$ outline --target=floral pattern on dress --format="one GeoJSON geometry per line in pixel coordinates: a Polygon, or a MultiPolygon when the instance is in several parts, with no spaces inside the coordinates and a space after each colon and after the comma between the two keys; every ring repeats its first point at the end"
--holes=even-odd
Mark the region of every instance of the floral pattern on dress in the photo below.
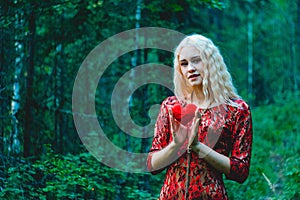
{"type": "MultiPolygon", "coordinates": [[[[239,183],[243,183],[248,176],[249,172],[252,143],[252,120],[250,108],[242,99],[237,99],[233,101],[239,106],[226,105],[218,106],[198,111],[203,113],[199,126],[198,135],[198,140],[203,143],[212,148],[219,153],[229,157],[230,161],[230,173],[226,175],[227,179],[233,180],[239,183]]],[[[181,150],[178,154],[178,159],[169,165],[159,170],[153,170],[151,164],[151,159],[153,153],[162,149],[168,145],[172,140],[172,135],[170,131],[170,125],[168,111],[168,107],[172,107],[175,103],[181,103],[183,107],[185,102],[179,102],[176,97],[172,96],[164,100],[161,106],[159,115],[156,122],[152,146],[148,155],[147,164],[148,169],[152,174],[156,174],[166,169],[166,176],[160,194],[160,200],[164,200],[179,199],[184,200],[185,196],[185,190],[187,162],[187,152],[181,150]]],[[[188,199],[228,199],[227,193],[223,182],[222,173],[215,169],[203,159],[198,157],[196,153],[192,151],[189,174],[190,180],[188,191],[188,199]]]]}

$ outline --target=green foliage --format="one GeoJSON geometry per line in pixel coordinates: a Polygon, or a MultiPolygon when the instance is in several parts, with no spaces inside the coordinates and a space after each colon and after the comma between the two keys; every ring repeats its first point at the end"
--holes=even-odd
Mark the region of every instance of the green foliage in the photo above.
{"type": "Polygon", "coordinates": [[[243,196],[243,199],[295,199],[299,198],[300,178],[299,158],[300,148],[299,126],[300,122],[299,116],[300,112],[300,107],[298,99],[300,97],[297,95],[287,99],[284,101],[280,101],[275,104],[257,107],[253,109],[254,136],[250,174],[246,182],[242,185],[237,184],[230,181],[226,181],[227,188],[232,199],[239,199],[243,196]]]}
{"type": "Polygon", "coordinates": [[[5,199],[33,199],[37,198],[42,199],[117,199],[121,196],[121,199],[154,199],[153,195],[148,191],[143,188],[148,175],[146,174],[129,174],[109,168],[103,165],[88,153],[83,153],[76,155],[71,155],[62,156],[54,153],[48,145],[47,152],[41,159],[34,162],[32,164],[23,162],[15,166],[11,166],[4,171],[6,175],[4,179],[0,194],[0,198],[5,199]],[[139,182],[135,181],[142,180],[139,182]]]}
{"type": "MultiPolygon", "coordinates": [[[[71,0],[73,1],[58,0],[53,2],[17,1],[0,1],[0,27],[1,31],[0,64],[0,130],[1,136],[0,199],[157,199],[164,177],[164,173],[154,176],[147,174],[128,174],[107,167],[80,148],[81,142],[77,134],[73,123],[71,102],[74,79],[83,60],[92,49],[102,41],[113,35],[135,27],[136,19],[137,1],[100,0],[92,1],[71,0]],[[11,108],[14,81],[19,80],[21,89],[20,112],[16,114],[19,128],[17,137],[12,139],[11,108]],[[26,81],[27,76],[33,76],[31,111],[35,115],[30,123],[30,144],[22,142],[25,127],[29,126],[25,121],[28,114],[25,110],[27,96],[26,81]],[[21,150],[29,146],[31,155],[36,155],[36,160],[17,160],[3,155],[11,155],[10,148],[16,138],[20,138],[21,150]],[[30,57],[34,58],[34,73],[29,75],[28,62],[30,57]],[[29,24],[36,24],[36,31],[34,38],[29,32],[29,24]],[[19,78],[14,76],[18,66],[22,72],[19,78]],[[35,50],[33,56],[29,53],[31,48],[35,50]],[[29,18],[33,12],[36,18],[29,18]],[[22,47],[16,50],[16,43],[22,47]],[[51,147],[42,144],[51,144],[51,147]]],[[[142,0],[140,27],[158,26],[173,29],[188,34],[196,32],[208,36],[219,46],[239,92],[244,98],[253,99],[253,115],[254,131],[253,154],[250,174],[243,186],[231,181],[225,181],[231,199],[299,199],[299,146],[300,142],[299,135],[300,114],[297,91],[299,87],[299,62],[296,57],[299,53],[299,7],[296,1],[270,0],[250,0],[246,1],[232,0],[191,0],[181,1],[169,0],[164,3],[157,0],[142,0]],[[253,27],[253,93],[249,94],[247,82],[248,46],[249,21],[253,27]]],[[[129,137],[120,130],[115,123],[110,108],[112,89],[121,76],[132,68],[131,60],[135,52],[129,52],[111,64],[98,84],[104,86],[96,89],[96,110],[100,123],[108,137],[117,147],[134,152],[148,152],[151,138],[144,139],[129,137]]],[[[133,122],[144,127],[156,118],[148,115],[149,108],[154,104],[158,104],[172,92],[153,84],[149,84],[138,89],[132,96],[132,104],[129,109],[133,122]]],[[[154,62],[172,66],[172,54],[155,49],[141,50],[140,64],[154,62]]],[[[94,132],[88,134],[94,147],[101,149],[101,145],[94,132]]],[[[114,159],[118,161],[117,155],[110,155],[114,159]]]]}

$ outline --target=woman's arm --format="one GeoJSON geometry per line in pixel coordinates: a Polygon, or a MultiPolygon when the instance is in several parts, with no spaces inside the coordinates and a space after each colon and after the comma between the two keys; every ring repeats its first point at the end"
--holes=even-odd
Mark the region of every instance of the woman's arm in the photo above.
{"type": "Polygon", "coordinates": [[[250,108],[247,104],[243,102],[242,105],[242,109],[239,109],[239,116],[236,124],[236,128],[233,134],[234,141],[232,145],[230,159],[230,174],[226,175],[227,179],[234,180],[242,184],[247,178],[249,174],[251,154],[253,134],[252,131],[252,120],[250,108]]]}
{"type": "Polygon", "coordinates": [[[179,148],[177,144],[173,141],[170,144],[163,149],[159,151],[153,153],[152,156],[151,161],[151,165],[153,170],[158,170],[167,166],[173,162],[178,158],[178,154],[179,148]]]}
{"type": "Polygon", "coordinates": [[[191,135],[195,135],[198,131],[199,127],[199,118],[194,118],[193,122],[191,127],[187,127],[182,125],[178,121],[174,120],[172,111],[169,107],[168,110],[170,128],[170,131],[172,136],[172,140],[166,147],[159,151],[152,153],[151,158],[151,168],[155,171],[163,168],[174,162],[176,160],[187,150],[187,146],[189,146],[190,145],[185,142],[188,142],[191,135]]]}
{"type": "Polygon", "coordinates": [[[203,159],[216,169],[225,174],[227,178],[242,183],[245,181],[249,174],[250,163],[252,142],[252,120],[250,108],[245,104],[239,110],[238,117],[236,122],[235,129],[232,135],[234,139],[233,143],[231,147],[230,158],[224,155],[217,152],[211,148],[195,139],[191,146],[194,151],[198,153],[199,157],[203,159]]]}
{"type": "Polygon", "coordinates": [[[191,146],[193,151],[194,151],[198,154],[200,158],[202,158],[212,166],[219,171],[223,173],[228,175],[230,172],[230,161],[229,157],[223,155],[217,152],[203,143],[197,142],[195,145],[191,146]]]}
{"type": "Polygon", "coordinates": [[[159,151],[153,153],[152,156],[151,161],[151,165],[153,170],[158,170],[167,166],[176,160],[183,153],[182,148],[181,148],[185,141],[187,140],[188,136],[189,129],[178,122],[174,120],[173,115],[171,108],[168,108],[169,122],[170,126],[170,130],[172,137],[172,141],[166,147],[159,151]]]}

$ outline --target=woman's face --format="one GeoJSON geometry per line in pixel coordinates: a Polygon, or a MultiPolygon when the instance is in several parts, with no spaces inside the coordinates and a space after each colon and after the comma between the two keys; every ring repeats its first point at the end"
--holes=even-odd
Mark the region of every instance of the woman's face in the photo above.
{"type": "Polygon", "coordinates": [[[203,75],[203,66],[202,61],[200,57],[200,53],[199,50],[192,46],[187,46],[189,47],[183,47],[181,50],[179,57],[179,66],[183,75],[183,76],[189,84],[193,87],[193,86],[202,85],[203,75]]]}

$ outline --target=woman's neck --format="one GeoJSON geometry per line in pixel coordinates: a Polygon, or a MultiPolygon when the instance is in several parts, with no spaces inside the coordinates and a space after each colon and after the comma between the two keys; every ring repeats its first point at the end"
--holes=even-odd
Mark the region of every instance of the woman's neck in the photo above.
{"type": "Polygon", "coordinates": [[[199,88],[194,88],[194,89],[187,98],[188,99],[186,99],[188,103],[192,103],[201,108],[208,108],[210,106],[210,102],[206,100],[204,95],[201,89],[199,88]]]}

